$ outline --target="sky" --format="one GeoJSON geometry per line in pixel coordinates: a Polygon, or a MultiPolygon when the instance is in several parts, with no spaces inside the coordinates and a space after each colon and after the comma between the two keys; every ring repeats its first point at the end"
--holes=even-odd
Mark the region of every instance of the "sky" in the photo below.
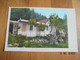
{"type": "Polygon", "coordinates": [[[56,13],[59,17],[63,19],[65,14],[67,14],[67,9],[55,8],[30,8],[31,10],[34,9],[35,12],[45,16],[46,16],[48,19],[50,15],[54,13],[56,13]]]}

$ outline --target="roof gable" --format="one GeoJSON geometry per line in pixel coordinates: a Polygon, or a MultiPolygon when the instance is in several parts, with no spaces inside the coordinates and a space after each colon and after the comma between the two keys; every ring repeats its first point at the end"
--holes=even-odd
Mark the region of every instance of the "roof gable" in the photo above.
{"type": "Polygon", "coordinates": [[[39,21],[41,23],[46,23],[50,20],[48,19],[44,19],[39,21]]]}

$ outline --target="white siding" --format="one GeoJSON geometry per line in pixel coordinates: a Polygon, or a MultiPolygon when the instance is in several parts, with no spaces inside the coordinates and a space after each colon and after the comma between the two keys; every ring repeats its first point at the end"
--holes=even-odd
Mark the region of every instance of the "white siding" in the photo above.
{"type": "Polygon", "coordinates": [[[30,30],[30,25],[26,23],[26,31],[24,32],[22,32],[22,26],[24,23],[19,23],[19,25],[21,28],[19,29],[18,30],[18,34],[20,34],[28,36],[28,37],[30,36],[34,37],[35,35],[36,37],[37,29],[34,25],[33,27],[33,30],[30,30]]]}
{"type": "MultiPolygon", "coordinates": [[[[19,30],[18,28],[18,34],[24,35],[29,37],[40,36],[38,35],[43,36],[45,36],[49,34],[50,34],[51,28],[51,26],[49,26],[49,20],[46,24],[48,27],[48,31],[46,28],[44,31],[40,31],[39,32],[38,27],[33,26],[33,30],[30,30],[30,25],[27,23],[25,23],[26,25],[26,31],[24,32],[22,32],[22,27],[23,23],[24,24],[23,22],[19,22],[19,26],[21,27],[19,30]]],[[[56,30],[55,26],[53,26],[53,30],[52,33],[55,32],[56,32],[56,30]]]]}

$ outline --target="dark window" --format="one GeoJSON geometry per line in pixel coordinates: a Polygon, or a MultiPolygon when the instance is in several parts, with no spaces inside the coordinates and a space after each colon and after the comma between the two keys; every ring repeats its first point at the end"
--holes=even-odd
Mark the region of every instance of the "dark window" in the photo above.
{"type": "Polygon", "coordinates": [[[47,25],[46,30],[48,30],[48,26],[47,25]]]}
{"type": "Polygon", "coordinates": [[[15,24],[15,27],[17,27],[17,24],[15,24]]]}
{"type": "Polygon", "coordinates": [[[30,30],[33,30],[33,26],[31,24],[30,26],[30,30]]]}

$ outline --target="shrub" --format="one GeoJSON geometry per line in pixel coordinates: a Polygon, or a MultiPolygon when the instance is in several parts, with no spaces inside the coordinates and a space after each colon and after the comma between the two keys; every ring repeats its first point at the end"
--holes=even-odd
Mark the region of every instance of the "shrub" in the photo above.
{"type": "Polygon", "coordinates": [[[17,42],[15,36],[14,36],[9,32],[8,40],[8,44],[13,44],[17,42]]]}
{"type": "MultiPolygon", "coordinates": [[[[66,43],[57,43],[59,44],[52,43],[54,44],[46,43],[40,43],[30,42],[30,40],[35,39],[33,40],[38,40],[42,39],[45,40],[43,39],[50,40],[50,38],[47,34],[47,36],[43,36],[39,37],[40,36],[32,37],[28,37],[21,35],[14,36],[10,33],[9,32],[8,43],[8,44],[12,44],[14,46],[15,43],[19,44],[18,48],[19,47],[28,47],[32,48],[30,47],[34,48],[32,47],[36,48],[40,47],[38,48],[68,48],[68,41],[66,39],[66,43]]],[[[53,41],[54,41],[54,40],[53,39],[53,41]]]]}
{"type": "Polygon", "coordinates": [[[17,29],[20,29],[22,27],[18,26],[17,25],[17,29]]]}
{"type": "Polygon", "coordinates": [[[26,38],[26,36],[21,35],[17,35],[16,38],[18,44],[19,42],[19,47],[23,47],[24,46],[24,42],[26,38]]]}
{"type": "Polygon", "coordinates": [[[33,48],[37,47],[37,43],[31,42],[29,46],[30,47],[35,47],[33,48]]]}
{"type": "Polygon", "coordinates": [[[28,47],[28,45],[29,41],[27,40],[25,41],[24,42],[24,46],[27,47],[28,47]]]}
{"type": "Polygon", "coordinates": [[[68,48],[68,42],[64,43],[59,43],[55,45],[59,48],[68,48]]]}

